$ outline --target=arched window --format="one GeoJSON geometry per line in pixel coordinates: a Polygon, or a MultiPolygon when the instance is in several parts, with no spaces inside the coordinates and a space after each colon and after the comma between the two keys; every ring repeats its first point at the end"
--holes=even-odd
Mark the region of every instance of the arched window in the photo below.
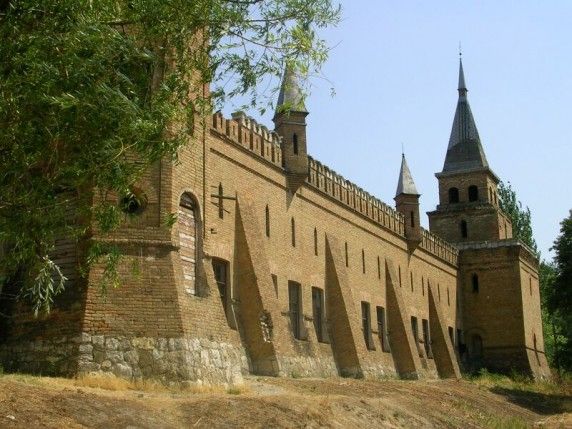
{"type": "Polygon", "coordinates": [[[295,223],[295,219],[293,218],[291,218],[291,243],[294,248],[296,245],[296,234],[295,223]]]}
{"type": "Polygon", "coordinates": [[[197,294],[196,282],[197,274],[197,262],[199,258],[199,246],[200,234],[198,233],[197,208],[194,197],[188,193],[184,193],[180,199],[177,221],[179,234],[179,243],[180,247],[179,251],[183,273],[183,284],[186,291],[191,294],[197,294]]]}
{"type": "Polygon", "coordinates": [[[464,220],[462,220],[460,224],[461,234],[462,238],[466,238],[468,237],[468,233],[467,222],[464,220]]]}
{"type": "Polygon", "coordinates": [[[471,338],[472,354],[472,358],[475,359],[481,359],[483,356],[483,342],[481,336],[477,334],[473,334],[471,338]]]}
{"type": "Polygon", "coordinates": [[[266,205],[265,212],[265,232],[267,237],[270,237],[270,214],[268,205],[266,205]]]}
{"type": "Polygon", "coordinates": [[[459,201],[459,192],[458,188],[452,187],[454,188],[450,188],[448,192],[449,194],[449,203],[458,203],[459,201]]]}
{"type": "Polygon", "coordinates": [[[477,274],[476,273],[472,275],[472,289],[473,293],[478,293],[479,291],[479,278],[477,274]]]}
{"type": "Polygon", "coordinates": [[[475,185],[470,185],[468,189],[468,197],[470,202],[473,202],[478,201],[479,197],[478,192],[478,187],[475,185]]]}
{"type": "Polygon", "coordinates": [[[489,188],[489,200],[492,204],[493,202],[493,193],[492,188],[489,188]]]}
{"type": "Polygon", "coordinates": [[[298,155],[298,137],[296,133],[294,133],[292,138],[293,144],[293,150],[294,154],[298,155]]]}

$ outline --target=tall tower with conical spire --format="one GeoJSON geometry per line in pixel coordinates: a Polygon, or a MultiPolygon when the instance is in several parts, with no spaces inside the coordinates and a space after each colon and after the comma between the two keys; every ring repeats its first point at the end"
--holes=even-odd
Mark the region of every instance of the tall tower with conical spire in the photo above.
{"type": "Polygon", "coordinates": [[[288,185],[291,191],[295,193],[299,186],[306,180],[308,173],[308,163],[306,133],[306,117],[308,114],[304,101],[303,93],[300,87],[299,78],[291,67],[287,66],[285,70],[279,95],[275,114],[273,119],[276,133],[282,137],[282,156],[283,164],[287,172],[288,181],[288,185]]]}
{"type": "Polygon", "coordinates": [[[402,159],[397,188],[394,199],[396,203],[396,210],[404,215],[405,219],[405,234],[408,244],[409,251],[412,252],[421,241],[422,237],[419,212],[419,199],[420,195],[417,190],[404,154],[402,154],[402,159]]]}
{"type": "Polygon", "coordinates": [[[512,238],[512,226],[509,220],[499,209],[497,193],[498,178],[489,166],[467,96],[468,91],[465,80],[462,59],[459,61],[458,100],[442,172],[436,173],[439,183],[439,204],[436,211],[428,213],[431,231],[454,243],[512,238]]]}
{"type": "Polygon", "coordinates": [[[533,278],[538,280],[538,261],[533,252],[517,239],[512,239],[512,224],[499,207],[497,195],[498,178],[488,164],[468,100],[462,60],[459,65],[458,99],[448,146],[442,171],[436,174],[439,184],[439,194],[440,202],[435,211],[429,212],[430,231],[455,244],[459,250],[458,281],[459,312],[458,316],[463,322],[464,330],[458,341],[466,346],[466,352],[462,358],[468,370],[483,367],[496,371],[506,371],[510,368],[538,376],[549,374],[545,355],[539,352],[538,344],[541,334],[540,300],[537,292],[533,293],[533,278]]]}

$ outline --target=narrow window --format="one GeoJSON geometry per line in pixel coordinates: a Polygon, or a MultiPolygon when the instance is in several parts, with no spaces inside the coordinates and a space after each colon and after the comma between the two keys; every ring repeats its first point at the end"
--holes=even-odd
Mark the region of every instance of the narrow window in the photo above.
{"type": "Polygon", "coordinates": [[[438,299],[440,303],[441,300],[440,285],[439,283],[438,285],[438,299]]]}
{"type": "Polygon", "coordinates": [[[270,237],[270,214],[268,205],[266,205],[265,212],[265,232],[267,237],[270,237]]]}
{"type": "Polygon", "coordinates": [[[197,213],[194,196],[184,192],[180,199],[178,215],[177,220],[179,228],[179,244],[180,248],[179,253],[181,260],[183,275],[183,281],[184,289],[189,293],[194,295],[197,294],[195,281],[196,277],[198,255],[200,234],[198,231],[197,213]]]}
{"type": "Polygon", "coordinates": [[[479,279],[477,274],[473,274],[472,277],[472,289],[473,293],[478,293],[479,291],[479,279]]]}
{"type": "Polygon", "coordinates": [[[378,331],[378,335],[380,340],[382,351],[386,352],[390,352],[388,337],[385,309],[379,306],[376,308],[378,331]]]}
{"type": "Polygon", "coordinates": [[[411,227],[415,227],[415,218],[414,213],[412,210],[410,213],[410,217],[411,227]]]}
{"type": "Polygon", "coordinates": [[[450,295],[449,288],[447,288],[447,301],[449,308],[450,306],[450,295]]]}
{"type": "Polygon", "coordinates": [[[418,324],[417,319],[415,316],[411,316],[411,324],[414,341],[417,345],[419,339],[418,332],[418,324]]]}
{"type": "Polygon", "coordinates": [[[214,274],[223,308],[228,323],[229,319],[228,304],[229,300],[228,275],[228,262],[218,259],[213,259],[212,263],[214,274]]]}
{"type": "Polygon", "coordinates": [[[422,319],[423,339],[425,352],[428,358],[432,358],[431,344],[430,341],[429,323],[427,319],[422,319]]]}
{"type": "Polygon", "coordinates": [[[450,326],[448,328],[448,332],[451,343],[453,347],[455,346],[454,335],[454,328],[450,326]]]}
{"type": "Polygon", "coordinates": [[[224,194],[222,183],[219,183],[218,192],[218,215],[220,219],[224,219],[224,206],[223,202],[224,194]]]}
{"type": "Polygon", "coordinates": [[[454,188],[450,188],[448,192],[449,194],[449,203],[458,203],[459,201],[459,192],[457,188],[453,187],[454,188]]]}
{"type": "Polygon", "coordinates": [[[314,252],[315,256],[318,256],[318,235],[317,230],[318,229],[314,228],[314,252]]]}
{"type": "Polygon", "coordinates": [[[411,292],[414,292],[414,284],[413,277],[413,273],[411,270],[410,277],[410,282],[411,292]]]}
{"type": "Polygon", "coordinates": [[[291,218],[291,243],[294,248],[296,245],[296,236],[295,219],[293,218],[291,218]]]}
{"type": "Polygon", "coordinates": [[[398,274],[399,286],[402,287],[402,283],[401,268],[402,267],[398,266],[398,274]]]}
{"type": "Polygon", "coordinates": [[[362,251],[362,273],[365,274],[366,272],[365,256],[365,252],[363,248],[362,251]]]}
{"type": "Polygon", "coordinates": [[[362,314],[362,327],[365,343],[368,350],[373,350],[375,349],[373,344],[371,332],[370,305],[368,302],[363,302],[362,300],[361,304],[362,314]]]}
{"type": "Polygon", "coordinates": [[[290,280],[288,284],[289,300],[289,308],[290,320],[293,334],[296,339],[302,339],[301,330],[301,319],[302,315],[301,300],[301,284],[291,281],[290,280]]]}
{"type": "Polygon", "coordinates": [[[378,279],[381,279],[381,265],[380,258],[381,257],[377,256],[377,265],[378,279]]]}
{"type": "Polygon", "coordinates": [[[424,279],[422,276],[422,294],[424,297],[425,293],[425,286],[424,279]]]}
{"type": "Polygon", "coordinates": [[[475,185],[470,185],[468,189],[468,193],[469,201],[472,202],[478,201],[479,196],[478,193],[478,187],[475,185]]]}
{"type": "Polygon", "coordinates": [[[293,151],[296,156],[298,153],[298,138],[297,134],[293,134],[293,139],[292,137],[293,145],[293,151]]]}
{"type": "Polygon", "coordinates": [[[493,201],[493,195],[492,188],[489,188],[489,200],[491,203],[492,205],[493,201]]]}
{"type": "Polygon", "coordinates": [[[462,220],[460,226],[461,230],[461,234],[463,238],[467,238],[468,237],[468,233],[467,222],[464,220],[462,220]]]}
{"type": "Polygon", "coordinates": [[[348,250],[348,245],[346,241],[345,243],[345,263],[346,267],[349,267],[349,263],[348,250]]]}
{"type": "Polygon", "coordinates": [[[276,297],[278,297],[278,279],[276,274],[272,274],[272,280],[275,291],[276,297]]]}
{"type": "Polygon", "coordinates": [[[312,287],[312,298],[313,320],[315,330],[318,342],[324,342],[324,331],[323,327],[324,315],[324,294],[322,290],[318,288],[312,287]]]}

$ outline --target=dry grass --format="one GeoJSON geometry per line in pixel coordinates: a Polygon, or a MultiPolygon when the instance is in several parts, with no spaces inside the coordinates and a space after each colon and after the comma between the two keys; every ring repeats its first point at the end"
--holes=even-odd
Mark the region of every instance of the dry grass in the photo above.
{"type": "Polygon", "coordinates": [[[537,381],[527,376],[518,373],[514,373],[509,376],[499,374],[491,373],[486,370],[481,370],[478,375],[469,378],[470,381],[480,387],[490,390],[494,388],[500,388],[526,392],[545,394],[568,395],[572,392],[572,380],[566,379],[559,383],[554,381],[546,380],[537,381]]]}

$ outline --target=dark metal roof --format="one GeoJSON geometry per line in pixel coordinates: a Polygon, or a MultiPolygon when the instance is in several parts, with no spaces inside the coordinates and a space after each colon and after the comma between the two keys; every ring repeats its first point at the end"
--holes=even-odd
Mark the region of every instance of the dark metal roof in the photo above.
{"type": "Polygon", "coordinates": [[[471,110],[467,97],[467,90],[465,82],[463,67],[461,60],[459,71],[459,88],[458,86],[459,97],[452,128],[447,152],[443,169],[443,173],[470,170],[478,168],[488,168],[488,163],[483,149],[481,144],[479,135],[471,110]]]}
{"type": "Polygon", "coordinates": [[[397,189],[396,190],[396,197],[402,194],[415,195],[419,195],[417,190],[406,160],[404,153],[402,156],[402,160],[397,189]]]}
{"type": "Polygon", "coordinates": [[[304,103],[304,96],[300,87],[299,78],[290,67],[286,67],[282,81],[281,87],[277,103],[276,112],[277,113],[284,111],[303,112],[307,113],[306,107],[304,103]]]}

